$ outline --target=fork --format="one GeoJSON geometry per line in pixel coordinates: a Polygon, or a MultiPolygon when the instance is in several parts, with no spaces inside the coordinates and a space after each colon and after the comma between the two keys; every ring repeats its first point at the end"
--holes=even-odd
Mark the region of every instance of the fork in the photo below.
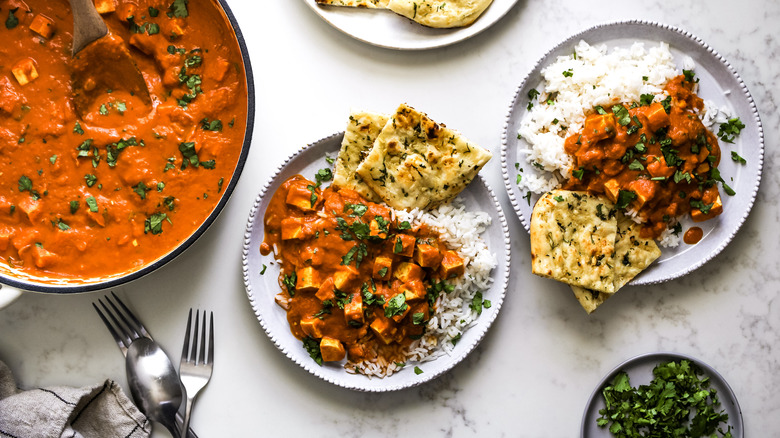
{"type": "Polygon", "coordinates": [[[189,426],[194,399],[211,378],[213,367],[214,339],[213,312],[210,312],[209,331],[208,342],[206,338],[206,310],[203,311],[202,329],[200,339],[200,345],[198,345],[198,332],[200,311],[196,309],[194,325],[192,322],[192,309],[190,309],[182,352],[179,371],[181,382],[185,389],[186,400],[183,427],[185,431],[189,426]],[[192,328],[192,346],[190,349],[190,332],[192,328]]]}
{"type": "MultiPolygon", "coordinates": [[[[153,338],[141,322],[123,302],[119,298],[113,291],[111,294],[118,305],[114,304],[108,294],[104,297],[110,308],[99,298],[98,302],[103,309],[103,311],[95,302],[91,303],[117,344],[123,356],[127,358],[128,348],[132,343],[140,338],[147,338],[153,342],[153,338]]],[[[175,419],[176,427],[184,422],[181,415],[177,413],[175,419]]],[[[191,438],[198,438],[193,431],[189,430],[187,436],[191,438]]],[[[174,435],[178,435],[179,430],[177,429],[174,435]]]]}

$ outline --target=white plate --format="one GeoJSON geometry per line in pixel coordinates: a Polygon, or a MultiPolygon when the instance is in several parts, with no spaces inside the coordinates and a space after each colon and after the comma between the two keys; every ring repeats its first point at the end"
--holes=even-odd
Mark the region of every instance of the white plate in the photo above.
{"type": "Polygon", "coordinates": [[[687,360],[696,365],[710,381],[710,388],[717,390],[717,396],[721,405],[718,411],[723,410],[727,413],[729,418],[728,423],[732,428],[731,432],[734,438],[743,438],[744,432],[742,413],[735,394],[723,377],[713,368],[699,360],[683,354],[663,352],[643,354],[628,360],[619,365],[603,378],[591,395],[587,403],[581,426],[581,438],[613,438],[606,425],[603,429],[597,425],[597,420],[600,416],[598,410],[606,408],[602,392],[603,388],[610,383],[620,371],[626,372],[633,387],[649,384],[653,378],[652,369],[663,362],[687,360]]]}
{"type": "Polygon", "coordinates": [[[438,29],[426,27],[393,12],[389,10],[327,6],[320,6],[313,0],[304,0],[320,17],[337,29],[361,41],[381,47],[403,50],[413,50],[426,49],[446,46],[464,40],[481,32],[497,22],[516,4],[518,0],[495,0],[472,25],[466,27],[447,29],[438,29]]]}
{"type": "Polygon", "coordinates": [[[630,21],[597,26],[570,37],[543,56],[525,79],[517,91],[509,111],[503,135],[501,157],[503,175],[510,200],[524,227],[528,230],[533,205],[539,196],[532,196],[530,204],[523,197],[526,193],[516,186],[515,163],[519,163],[526,173],[538,171],[525,161],[525,155],[519,151],[528,147],[524,140],[516,139],[520,123],[527,112],[528,92],[542,83],[541,70],[560,56],[570,55],[578,42],[583,39],[591,45],[606,44],[610,50],[615,47],[628,47],[635,41],[644,42],[646,48],[661,42],[668,43],[676,64],[680,69],[684,56],[690,56],[696,64],[694,71],[700,81],[698,95],[706,100],[712,100],[718,107],[727,106],[746,126],[733,145],[721,142],[722,157],[719,168],[723,177],[736,192],[735,196],[723,195],[724,212],[714,219],[698,224],[704,231],[704,237],[697,245],[687,245],[681,242],[677,248],[662,248],[662,257],[631,281],[630,285],[654,284],[682,276],[701,266],[721,251],[729,243],[749,214],[757,193],[762,171],[764,152],[763,130],[753,98],[737,73],[725,59],[700,39],[683,30],[662,24],[640,21],[630,21]],[[734,163],[730,157],[731,150],[748,160],[746,165],[734,163]]]}
{"type": "Polygon", "coordinates": [[[250,303],[261,325],[273,343],[291,360],[313,374],[331,383],[350,389],[377,392],[397,390],[417,385],[433,379],[449,370],[466,357],[477,345],[484,336],[500,310],[505,295],[509,272],[510,246],[508,227],[504,214],[493,192],[481,177],[476,178],[459,196],[469,211],[481,210],[487,212],[492,219],[492,224],[483,235],[490,251],[496,255],[497,265],[490,275],[494,280],[492,287],[484,293],[484,298],[492,301],[492,306],[483,310],[475,325],[464,332],[451,354],[420,364],[410,364],[391,376],[382,379],[347,373],[340,363],[324,363],[321,367],[311,359],[299,340],[292,335],[284,310],[275,303],[274,298],[281,290],[278,283],[279,267],[272,255],[262,256],[258,250],[264,238],[264,214],[273,194],[285,180],[297,174],[312,178],[317,170],[329,166],[325,159],[326,154],[336,155],[341,145],[343,131],[306,146],[288,158],[277,170],[256,199],[250,213],[243,248],[243,276],[250,303]],[[414,365],[418,366],[424,373],[414,374],[414,365]],[[264,264],[268,267],[264,275],[259,275],[264,264]]]}

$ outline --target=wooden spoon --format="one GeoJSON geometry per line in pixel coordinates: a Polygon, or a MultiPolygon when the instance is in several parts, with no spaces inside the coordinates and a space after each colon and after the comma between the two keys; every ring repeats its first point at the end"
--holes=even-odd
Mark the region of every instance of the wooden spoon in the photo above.
{"type": "Polygon", "coordinates": [[[96,10],[92,0],[70,0],[74,23],[72,71],[73,100],[77,113],[82,116],[90,111],[91,104],[108,90],[127,90],[131,95],[138,96],[144,104],[151,105],[151,100],[147,86],[142,74],[134,62],[127,46],[121,38],[110,33],[105,23],[96,10]]]}

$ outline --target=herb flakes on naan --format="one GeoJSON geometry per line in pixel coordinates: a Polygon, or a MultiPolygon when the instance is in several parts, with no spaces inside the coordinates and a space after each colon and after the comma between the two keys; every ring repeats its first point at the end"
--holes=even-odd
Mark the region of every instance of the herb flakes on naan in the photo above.
{"type": "Polygon", "coordinates": [[[389,119],[389,115],[360,111],[353,111],[350,115],[340,150],[335,165],[333,184],[338,187],[352,189],[365,198],[373,202],[380,202],[380,197],[356,174],[356,169],[370,151],[375,140],[389,119]]]}
{"type": "Polygon", "coordinates": [[[607,200],[584,192],[554,190],[542,196],[533,209],[530,231],[531,243],[532,270],[534,274],[553,279],[572,285],[608,293],[615,292],[614,279],[615,247],[617,228],[614,205],[607,200]]]}
{"type": "Polygon", "coordinates": [[[316,0],[317,4],[332,6],[357,7],[380,9],[384,9],[387,8],[388,0],[316,0]]]}
{"type": "Polygon", "coordinates": [[[454,198],[468,185],[492,156],[490,152],[470,142],[460,134],[433,121],[426,115],[402,103],[381,131],[367,157],[357,168],[357,172],[364,182],[390,206],[399,209],[431,209],[454,198]]]}
{"type": "Polygon", "coordinates": [[[408,0],[389,0],[386,8],[428,27],[441,28],[463,27],[472,24],[488,7],[493,0],[466,0],[430,1],[408,0]]]}

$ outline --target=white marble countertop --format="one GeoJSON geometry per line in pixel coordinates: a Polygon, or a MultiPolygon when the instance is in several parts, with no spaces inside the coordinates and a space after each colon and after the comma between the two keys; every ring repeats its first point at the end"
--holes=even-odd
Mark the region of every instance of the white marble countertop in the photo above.
{"type": "MultiPolygon", "coordinates": [[[[177,360],[189,307],[211,308],[216,315],[217,348],[215,375],[196,403],[193,427],[201,437],[248,436],[412,436],[577,437],[585,403],[600,378],[623,360],[638,354],[661,350],[680,352],[697,357],[719,370],[738,395],[748,436],[775,436],[780,429],[780,197],[778,136],[780,119],[776,106],[780,98],[780,43],[776,37],[780,3],[772,0],[665,2],[620,2],[565,0],[523,0],[495,27],[463,43],[433,51],[399,52],[367,46],[333,29],[300,1],[266,1],[232,0],[230,4],[247,39],[255,75],[257,106],[254,140],[245,171],[229,204],[213,227],[185,253],[159,271],[117,290],[137,311],[155,336],[177,360]],[[765,131],[767,152],[763,179],[754,209],[734,241],[710,263],[686,277],[660,285],[628,288],[592,316],[586,315],[564,286],[530,275],[529,238],[512,212],[503,185],[497,156],[483,171],[504,205],[513,237],[513,272],[503,310],[483,342],[470,357],[446,375],[414,389],[384,394],[366,394],[344,390],[313,377],[279,353],[263,332],[249,306],[241,278],[240,251],[246,217],[257,192],[284,157],[301,146],[342,129],[351,107],[388,111],[405,101],[497,153],[507,110],[517,86],[539,57],[561,40],[594,24],[625,19],[645,19],[679,26],[702,38],[733,64],[756,99],[765,131]]],[[[92,384],[111,377],[126,387],[123,359],[90,304],[100,295],[50,296],[29,293],[0,312],[0,357],[16,372],[21,387],[92,384]]],[[[157,425],[153,437],[169,436],[157,425]]]]}

